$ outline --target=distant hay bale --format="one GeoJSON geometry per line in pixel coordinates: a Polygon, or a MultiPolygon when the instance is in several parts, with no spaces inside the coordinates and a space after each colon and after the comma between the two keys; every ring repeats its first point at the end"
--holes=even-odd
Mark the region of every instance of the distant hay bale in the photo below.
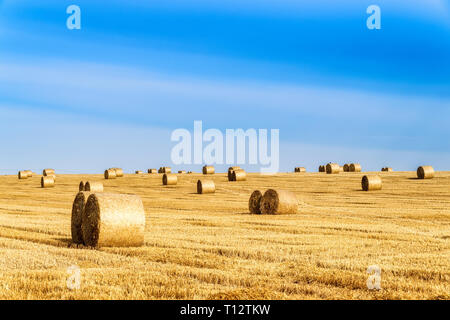
{"type": "Polygon", "coordinates": [[[232,172],[236,170],[240,170],[242,168],[238,166],[232,166],[234,167],[229,167],[228,170],[228,181],[233,181],[232,178],[232,172]]]}
{"type": "Polygon", "coordinates": [[[326,165],[326,173],[329,174],[338,174],[340,171],[340,164],[330,163],[326,165]]]}
{"type": "Polygon", "coordinates": [[[121,168],[109,168],[115,171],[116,177],[123,177],[124,175],[123,169],[121,168]]]}
{"type": "Polygon", "coordinates": [[[144,245],[145,215],[144,207],[140,197],[135,195],[116,194],[106,193],[95,193],[90,195],[84,208],[82,215],[82,232],[84,243],[89,246],[96,247],[135,247],[144,245]]]}
{"type": "Polygon", "coordinates": [[[158,172],[161,173],[171,173],[171,168],[169,167],[161,167],[158,172]]]}
{"type": "Polygon", "coordinates": [[[326,172],[326,166],[324,165],[320,165],[319,168],[319,172],[326,172]]]}
{"type": "Polygon", "coordinates": [[[193,172],[192,171],[188,171],[187,174],[192,174],[193,172]]]}
{"type": "Polygon", "coordinates": [[[380,170],[383,172],[393,172],[393,169],[390,167],[385,167],[380,170]]]}
{"type": "Polygon", "coordinates": [[[184,170],[180,170],[179,169],[178,174],[186,174],[186,171],[184,170]]]}
{"type": "Polygon", "coordinates": [[[205,165],[202,170],[203,174],[205,175],[209,174],[213,174],[215,173],[215,169],[214,166],[209,166],[205,165]]]}
{"type": "Polygon", "coordinates": [[[293,214],[297,213],[298,209],[298,202],[297,198],[294,193],[290,192],[291,191],[268,189],[264,194],[261,200],[260,209],[262,214],[293,214]]]}
{"type": "Polygon", "coordinates": [[[197,193],[200,194],[215,193],[215,186],[214,181],[210,180],[198,180],[197,185],[197,193]]]}
{"type": "Polygon", "coordinates": [[[143,172],[139,170],[137,170],[136,169],[135,174],[143,174],[143,172]]]}
{"type": "Polygon", "coordinates": [[[294,172],[297,173],[301,173],[306,172],[306,168],[304,167],[296,167],[295,169],[294,167],[294,172]]]}
{"type": "Polygon", "coordinates": [[[362,188],[364,191],[368,191],[381,190],[382,188],[382,181],[380,177],[375,175],[371,176],[369,176],[365,175],[362,179],[361,185],[362,183],[362,188]]]}
{"type": "Polygon", "coordinates": [[[163,180],[163,185],[176,185],[177,183],[177,175],[173,174],[166,173],[163,175],[162,182],[163,180]]]}
{"type": "Polygon", "coordinates": [[[103,192],[104,189],[103,184],[104,183],[98,182],[91,182],[89,181],[85,183],[85,191],[94,192],[103,192]]]}
{"type": "Polygon", "coordinates": [[[33,172],[30,170],[25,170],[25,172],[26,172],[28,177],[33,177],[33,172]]]}
{"type": "Polygon", "coordinates": [[[148,169],[148,173],[150,174],[154,174],[158,173],[158,170],[156,169],[148,169]]]}
{"type": "Polygon", "coordinates": [[[71,230],[72,242],[76,244],[83,244],[82,225],[82,216],[85,205],[89,196],[91,192],[80,191],[76,196],[73,202],[71,220],[71,230]]]}
{"type": "Polygon", "coordinates": [[[117,175],[116,176],[116,171],[113,169],[109,169],[105,170],[104,174],[104,178],[107,179],[116,179],[117,175]]]}
{"type": "Polygon", "coordinates": [[[240,169],[241,170],[237,169],[239,170],[233,170],[232,172],[231,181],[246,181],[246,172],[244,170],[240,169]]]}
{"type": "Polygon", "coordinates": [[[420,166],[417,170],[417,175],[419,179],[432,179],[434,176],[435,172],[432,166],[420,166]]]}
{"type": "Polygon", "coordinates": [[[250,213],[255,214],[261,214],[261,208],[260,206],[263,195],[262,195],[261,191],[257,190],[254,190],[249,199],[249,209],[250,213]]]}
{"type": "Polygon", "coordinates": [[[51,174],[55,175],[55,170],[53,169],[44,169],[43,172],[43,176],[47,176],[51,174]]]}
{"type": "Polygon", "coordinates": [[[344,172],[349,172],[350,170],[350,165],[348,164],[344,164],[343,169],[344,172]]]}
{"type": "Polygon", "coordinates": [[[351,165],[350,163],[349,170],[351,172],[361,172],[362,170],[361,166],[360,164],[356,164],[352,163],[351,165]]]}
{"type": "Polygon", "coordinates": [[[52,176],[45,176],[41,177],[41,187],[44,188],[54,187],[55,181],[54,177],[52,176]]]}
{"type": "Polygon", "coordinates": [[[18,179],[22,180],[23,179],[27,179],[28,177],[28,173],[25,171],[19,171],[18,174],[18,179]]]}
{"type": "Polygon", "coordinates": [[[80,181],[79,186],[79,190],[80,192],[85,191],[85,183],[82,181],[80,181]]]}

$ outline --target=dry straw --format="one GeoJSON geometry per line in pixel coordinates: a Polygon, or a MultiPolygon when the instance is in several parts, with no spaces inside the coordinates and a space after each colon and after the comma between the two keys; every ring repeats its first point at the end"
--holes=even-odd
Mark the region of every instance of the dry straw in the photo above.
{"type": "Polygon", "coordinates": [[[205,165],[202,170],[202,171],[204,175],[209,174],[214,174],[215,172],[215,168],[212,166],[207,166],[205,165]]]}
{"type": "Polygon", "coordinates": [[[76,244],[83,244],[82,227],[82,216],[84,208],[88,198],[91,193],[87,192],[81,191],[76,196],[74,200],[72,208],[71,223],[71,230],[72,242],[76,244]]]}
{"type": "Polygon", "coordinates": [[[52,176],[45,176],[41,177],[41,187],[44,188],[54,187],[55,181],[54,177],[52,176]]]}
{"type": "Polygon", "coordinates": [[[432,179],[434,176],[435,172],[432,166],[422,166],[417,169],[417,175],[419,179],[432,179]]]}
{"type": "Polygon", "coordinates": [[[293,214],[297,213],[298,209],[298,201],[294,193],[290,192],[291,191],[268,189],[264,194],[261,201],[260,205],[260,209],[262,214],[293,214]]]}
{"type": "Polygon", "coordinates": [[[94,192],[103,192],[104,189],[103,184],[104,183],[98,182],[88,182],[90,181],[86,182],[84,188],[85,191],[94,192]]]}
{"type": "Polygon", "coordinates": [[[229,167],[228,170],[228,179],[229,181],[233,181],[232,178],[232,172],[236,170],[240,170],[242,168],[238,166],[232,166],[234,167],[229,167]]]}
{"type": "Polygon", "coordinates": [[[80,181],[79,186],[79,190],[80,192],[85,190],[85,183],[82,181],[80,181]]]}
{"type": "Polygon", "coordinates": [[[232,175],[231,179],[233,179],[230,181],[246,181],[246,173],[245,171],[241,169],[242,170],[236,170],[232,171],[232,175]]]}
{"type": "Polygon", "coordinates": [[[326,165],[326,173],[329,174],[338,174],[340,171],[340,164],[330,163],[326,165]]]}
{"type": "Polygon", "coordinates": [[[261,191],[257,190],[254,190],[249,199],[249,209],[250,213],[255,214],[261,214],[261,208],[260,206],[263,195],[262,195],[261,191]]]}
{"type": "Polygon", "coordinates": [[[380,170],[383,172],[393,172],[393,169],[390,167],[385,167],[380,170]]]}
{"type": "Polygon", "coordinates": [[[361,182],[362,188],[364,191],[368,191],[381,190],[382,188],[382,181],[380,177],[375,175],[371,176],[367,176],[367,175],[363,177],[361,182]]]}
{"type": "Polygon", "coordinates": [[[294,172],[298,173],[302,173],[306,172],[306,168],[302,167],[296,167],[294,170],[294,172]]]}
{"type": "Polygon", "coordinates": [[[361,166],[360,164],[356,164],[352,163],[351,165],[350,163],[349,170],[351,172],[361,172],[362,170],[361,166]]]}
{"type": "Polygon", "coordinates": [[[197,193],[200,194],[215,193],[215,186],[214,181],[210,180],[198,180],[197,185],[197,193]]]}
{"type": "Polygon", "coordinates": [[[84,208],[82,215],[82,232],[84,243],[89,246],[96,247],[133,247],[144,245],[145,215],[144,207],[140,197],[135,195],[131,195],[104,193],[95,193],[90,195],[84,208]]]}
{"type": "Polygon", "coordinates": [[[344,164],[343,169],[344,172],[349,172],[350,170],[350,165],[348,164],[344,164]]]}
{"type": "Polygon", "coordinates": [[[43,176],[47,176],[51,174],[55,175],[55,170],[53,169],[44,169],[43,172],[43,176]]]}
{"type": "Polygon", "coordinates": [[[163,181],[163,185],[176,185],[177,183],[177,175],[173,174],[164,173],[162,180],[163,181]]]}
{"type": "Polygon", "coordinates": [[[319,172],[326,172],[326,166],[324,165],[320,165],[319,168],[319,172]]]}
{"type": "Polygon", "coordinates": [[[105,179],[115,179],[117,177],[116,172],[114,169],[107,169],[106,171],[105,169],[104,175],[105,179]]]}
{"type": "Polygon", "coordinates": [[[156,169],[148,169],[148,173],[150,174],[154,174],[158,173],[158,170],[156,169]]]}
{"type": "Polygon", "coordinates": [[[23,179],[27,179],[28,177],[28,173],[25,171],[19,171],[18,174],[18,179],[22,180],[23,179]]]}

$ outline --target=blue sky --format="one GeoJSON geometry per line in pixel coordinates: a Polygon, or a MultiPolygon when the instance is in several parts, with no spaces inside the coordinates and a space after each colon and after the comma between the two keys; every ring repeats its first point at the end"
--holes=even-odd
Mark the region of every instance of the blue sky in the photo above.
{"type": "MultiPolygon", "coordinates": [[[[391,165],[397,170],[413,170],[422,164],[433,164],[437,170],[450,170],[450,1],[437,0],[385,1],[306,1],[278,0],[216,1],[210,0],[144,1],[42,1],[0,0],[0,130],[1,142],[0,173],[14,173],[19,169],[53,167],[60,172],[100,172],[106,167],[119,166],[128,171],[170,164],[170,133],[177,128],[192,129],[194,120],[203,120],[203,128],[255,128],[280,129],[281,171],[291,171],[294,166],[304,165],[315,172],[318,165],[327,162],[361,162],[366,170],[379,170],[382,166],[391,165]],[[368,30],[366,8],[372,4],[380,5],[382,16],[382,30],[368,30]],[[68,30],[66,9],[71,3],[81,7],[81,30],[68,30]]],[[[184,168],[198,170],[195,166],[179,166],[184,168]]]]}

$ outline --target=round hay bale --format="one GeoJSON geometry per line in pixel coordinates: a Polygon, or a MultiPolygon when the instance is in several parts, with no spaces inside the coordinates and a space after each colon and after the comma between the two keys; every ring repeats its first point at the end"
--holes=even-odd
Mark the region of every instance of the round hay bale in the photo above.
{"type": "Polygon", "coordinates": [[[382,181],[380,177],[375,175],[371,176],[369,176],[365,175],[362,179],[361,185],[362,183],[362,188],[364,191],[368,191],[381,190],[382,188],[382,181]]]}
{"type": "Polygon", "coordinates": [[[104,189],[103,184],[104,183],[98,182],[89,182],[89,181],[85,183],[85,191],[94,192],[103,192],[104,189]]]}
{"type": "Polygon", "coordinates": [[[161,170],[162,172],[160,173],[168,173],[166,174],[171,173],[171,168],[169,167],[162,167],[161,170]]]}
{"type": "Polygon", "coordinates": [[[230,181],[246,181],[246,173],[245,171],[241,169],[242,170],[236,170],[232,171],[232,180],[230,181]]]}
{"type": "Polygon", "coordinates": [[[123,177],[124,175],[123,169],[121,168],[110,168],[115,171],[116,175],[116,177],[123,177]]]}
{"type": "Polygon", "coordinates": [[[203,174],[205,175],[209,174],[213,174],[215,173],[215,169],[214,166],[207,166],[205,165],[202,170],[203,174]]]}
{"type": "Polygon", "coordinates": [[[20,180],[29,178],[28,177],[28,173],[25,171],[19,171],[18,174],[18,179],[20,180]]]}
{"type": "Polygon", "coordinates": [[[114,169],[107,169],[106,171],[105,169],[104,175],[105,179],[115,179],[117,177],[116,172],[114,169]]]}
{"type": "Polygon", "coordinates": [[[380,170],[383,172],[393,172],[393,169],[390,167],[385,167],[380,170]]]}
{"type": "Polygon", "coordinates": [[[173,174],[164,173],[162,180],[163,181],[163,185],[176,185],[177,183],[177,175],[173,174]]]}
{"type": "Polygon", "coordinates": [[[351,165],[350,163],[349,170],[351,172],[361,172],[362,170],[361,166],[360,164],[356,164],[352,163],[351,165]]]}
{"type": "Polygon", "coordinates": [[[197,185],[197,193],[200,194],[215,193],[215,186],[214,181],[210,180],[198,180],[197,185]]]}
{"type": "Polygon", "coordinates": [[[261,192],[258,190],[254,190],[256,191],[253,191],[249,199],[249,210],[251,214],[261,214],[261,209],[260,204],[263,196],[261,192]]]}
{"type": "Polygon", "coordinates": [[[54,187],[55,181],[54,177],[52,176],[45,176],[41,177],[41,187],[44,188],[54,187]]]}
{"type": "Polygon", "coordinates": [[[291,191],[268,189],[264,194],[261,200],[260,209],[262,214],[293,214],[297,213],[298,209],[298,202],[297,198],[294,193],[290,192],[291,191]]]}
{"type": "Polygon", "coordinates": [[[420,179],[430,179],[434,177],[435,172],[432,166],[420,166],[417,170],[417,177],[420,179]]]}
{"type": "Polygon", "coordinates": [[[186,174],[186,171],[184,170],[180,170],[179,169],[178,174],[186,174]]]}
{"type": "Polygon", "coordinates": [[[158,173],[158,170],[156,169],[148,169],[148,173],[150,174],[154,174],[158,173]]]}
{"type": "Polygon", "coordinates": [[[25,170],[26,174],[27,172],[28,177],[33,177],[33,172],[30,170],[25,170]]]}
{"type": "Polygon", "coordinates": [[[85,183],[82,181],[80,181],[79,186],[79,190],[80,192],[85,191],[85,183]]]}
{"type": "Polygon", "coordinates": [[[232,172],[236,170],[240,170],[242,168],[238,166],[232,166],[234,167],[229,167],[228,170],[228,181],[233,181],[232,178],[232,172]]]}
{"type": "Polygon", "coordinates": [[[139,170],[137,170],[136,169],[135,174],[143,174],[143,172],[139,170]]]}
{"type": "Polygon", "coordinates": [[[350,170],[350,165],[348,164],[344,164],[343,169],[344,172],[349,172],[350,170]]]}
{"type": "Polygon", "coordinates": [[[319,168],[319,172],[326,172],[326,166],[324,165],[320,165],[319,168]]]}
{"type": "Polygon", "coordinates": [[[107,193],[95,193],[90,195],[84,208],[82,215],[82,232],[84,243],[89,246],[96,247],[133,247],[144,245],[145,214],[144,207],[141,198],[135,195],[115,194],[107,193]]]}
{"type": "Polygon", "coordinates": [[[302,173],[306,172],[306,168],[302,167],[296,167],[294,170],[294,172],[298,173],[302,173]]]}
{"type": "Polygon", "coordinates": [[[80,191],[76,196],[74,200],[72,208],[71,223],[71,230],[72,242],[76,244],[83,244],[82,225],[82,216],[84,208],[88,198],[91,193],[90,192],[80,191]]]}
{"type": "Polygon", "coordinates": [[[329,174],[338,174],[340,171],[340,164],[330,163],[326,165],[326,173],[329,174]]]}
{"type": "Polygon", "coordinates": [[[51,174],[55,175],[55,170],[53,169],[44,169],[43,172],[43,176],[47,176],[51,174]]]}

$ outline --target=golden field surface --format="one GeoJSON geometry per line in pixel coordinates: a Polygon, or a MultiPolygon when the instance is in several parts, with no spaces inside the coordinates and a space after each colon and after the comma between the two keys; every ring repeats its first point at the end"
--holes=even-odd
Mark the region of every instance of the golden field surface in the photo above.
{"type": "Polygon", "coordinates": [[[320,173],[284,173],[273,176],[249,174],[246,182],[228,182],[225,173],[207,176],[216,182],[216,194],[196,195],[196,181],[204,176],[200,174],[179,174],[177,186],[163,186],[160,174],[129,175],[113,180],[104,180],[102,175],[57,175],[55,188],[40,189],[40,175],[22,181],[15,176],[0,176],[0,299],[450,299],[450,172],[438,172],[432,180],[417,180],[415,172],[376,172],[383,178],[383,190],[371,192],[361,191],[361,179],[364,173],[342,173],[335,175],[320,173]],[[102,181],[106,192],[137,194],[142,198],[146,212],[145,246],[136,248],[85,248],[71,244],[70,225],[72,203],[81,180],[102,181]],[[254,189],[263,191],[269,188],[292,190],[299,199],[299,212],[295,215],[249,215],[248,199],[254,189]],[[367,268],[377,264],[381,269],[381,290],[368,290],[366,283],[368,277],[367,268]],[[68,267],[75,265],[81,267],[81,287],[77,290],[67,289],[68,267]]]}

